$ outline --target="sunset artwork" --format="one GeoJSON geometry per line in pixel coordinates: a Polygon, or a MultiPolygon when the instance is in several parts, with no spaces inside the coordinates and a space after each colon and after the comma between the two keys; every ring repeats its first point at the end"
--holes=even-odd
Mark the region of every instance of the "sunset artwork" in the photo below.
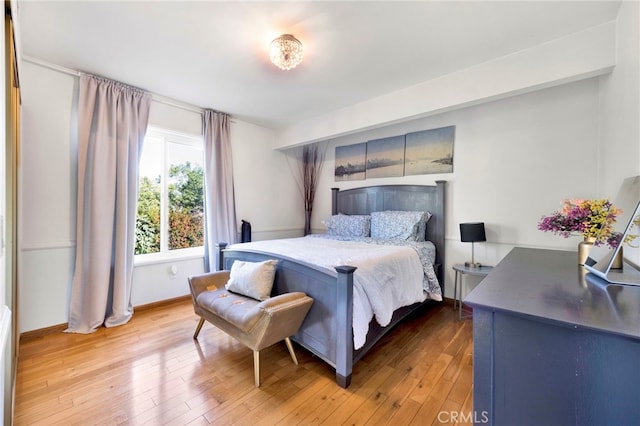
{"type": "Polygon", "coordinates": [[[367,143],[361,143],[336,147],[335,152],[335,170],[334,175],[336,181],[365,180],[365,169],[366,153],[367,143]]]}
{"type": "Polygon", "coordinates": [[[395,136],[382,138],[345,146],[339,146],[335,148],[335,181],[361,180],[375,178],[399,177],[413,175],[448,173],[453,173],[453,147],[455,136],[455,126],[448,126],[395,136]]]}
{"type": "Polygon", "coordinates": [[[367,148],[366,173],[367,178],[375,178],[403,176],[404,162],[405,136],[403,135],[367,141],[367,148]]]}
{"type": "Polygon", "coordinates": [[[404,175],[413,175],[443,173],[453,173],[453,147],[455,132],[455,126],[449,126],[406,134],[406,144],[404,168],[404,175]]]}

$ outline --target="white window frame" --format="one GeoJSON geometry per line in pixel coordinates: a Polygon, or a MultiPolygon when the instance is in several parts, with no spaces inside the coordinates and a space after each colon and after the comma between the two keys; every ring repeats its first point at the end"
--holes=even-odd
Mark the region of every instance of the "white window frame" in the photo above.
{"type": "MultiPolygon", "coordinates": [[[[179,259],[200,258],[204,258],[204,246],[172,250],[168,250],[168,215],[169,211],[168,194],[168,176],[164,176],[161,180],[161,200],[160,251],[156,253],[142,254],[134,255],[134,264],[137,265],[164,262],[179,259]]],[[[191,146],[199,148],[203,151],[203,164],[204,162],[204,141],[202,135],[192,135],[173,131],[151,126],[149,126],[145,136],[145,138],[162,139],[162,151],[161,155],[162,171],[163,175],[167,174],[169,163],[167,152],[169,143],[179,144],[191,146]]]]}

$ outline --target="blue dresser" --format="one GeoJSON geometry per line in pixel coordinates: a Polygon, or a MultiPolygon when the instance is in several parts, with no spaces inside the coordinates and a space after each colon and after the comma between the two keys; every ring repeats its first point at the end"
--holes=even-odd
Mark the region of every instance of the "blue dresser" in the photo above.
{"type": "Polygon", "coordinates": [[[514,248],[464,300],[473,307],[474,381],[474,418],[480,423],[499,425],[623,425],[640,424],[640,287],[611,285],[585,272],[577,263],[577,253],[564,251],[514,248]]]}

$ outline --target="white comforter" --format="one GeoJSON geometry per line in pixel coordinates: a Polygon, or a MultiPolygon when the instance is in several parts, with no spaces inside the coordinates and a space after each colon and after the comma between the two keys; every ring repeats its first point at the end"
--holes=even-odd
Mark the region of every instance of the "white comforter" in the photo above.
{"type": "Polygon", "coordinates": [[[374,317],[380,325],[385,326],[389,324],[394,311],[400,307],[424,301],[426,297],[423,287],[424,274],[422,264],[415,250],[410,247],[378,245],[349,241],[339,241],[321,238],[293,238],[287,239],[254,242],[233,245],[228,248],[276,254],[318,265],[335,274],[334,266],[344,265],[357,266],[354,277],[353,326],[354,348],[358,349],[364,345],[370,321],[374,317]]]}

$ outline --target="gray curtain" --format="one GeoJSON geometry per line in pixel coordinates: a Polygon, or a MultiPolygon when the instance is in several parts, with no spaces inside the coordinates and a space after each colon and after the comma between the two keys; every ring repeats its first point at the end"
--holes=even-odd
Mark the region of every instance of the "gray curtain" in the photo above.
{"type": "Polygon", "coordinates": [[[103,324],[107,327],[116,326],[128,322],[133,313],[131,301],[131,285],[133,269],[136,209],[138,193],[138,163],[148,122],[151,95],[140,90],[111,81],[83,74],[80,78],[78,113],[78,181],[76,261],[71,293],[68,332],[91,333],[103,324]]]}
{"type": "Polygon", "coordinates": [[[228,115],[210,110],[205,110],[203,114],[204,137],[205,173],[205,269],[209,271],[217,270],[216,243],[223,242],[231,244],[237,242],[237,230],[233,181],[233,173],[230,137],[230,119],[228,115]]]}

